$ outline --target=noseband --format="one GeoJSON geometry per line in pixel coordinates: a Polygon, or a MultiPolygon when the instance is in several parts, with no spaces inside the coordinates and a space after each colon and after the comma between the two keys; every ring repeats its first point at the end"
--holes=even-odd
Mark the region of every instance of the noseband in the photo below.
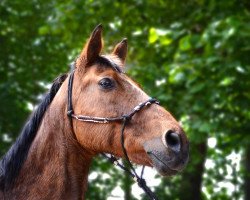
{"type": "Polygon", "coordinates": [[[114,156],[113,155],[109,156],[104,153],[102,153],[102,155],[114,164],[122,169],[130,175],[144,191],[149,197],[152,200],[157,200],[156,196],[150,189],[146,184],[145,179],[142,178],[145,166],[143,166],[141,174],[141,176],[138,175],[129,159],[124,143],[124,133],[126,125],[132,118],[136,113],[142,110],[152,104],[159,104],[159,103],[156,99],[152,98],[151,98],[144,102],[136,106],[130,113],[122,115],[123,116],[113,117],[95,117],[78,114],[80,115],[78,115],[74,113],[72,102],[72,92],[74,75],[74,71],[73,70],[70,74],[69,78],[68,87],[68,101],[67,114],[68,116],[71,120],[71,125],[72,123],[72,119],[73,119],[84,122],[97,123],[105,123],[120,122],[122,123],[121,130],[121,144],[124,156],[128,163],[129,169],[120,163],[119,163],[118,159],[114,156]]]}

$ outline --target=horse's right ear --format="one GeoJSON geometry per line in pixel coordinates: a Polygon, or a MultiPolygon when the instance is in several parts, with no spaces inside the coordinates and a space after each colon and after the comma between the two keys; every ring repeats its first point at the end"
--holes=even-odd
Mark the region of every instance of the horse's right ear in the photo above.
{"type": "Polygon", "coordinates": [[[91,35],[88,41],[84,47],[82,51],[78,60],[77,65],[81,67],[82,66],[86,66],[91,64],[98,58],[100,53],[102,49],[102,30],[103,28],[101,24],[97,25],[99,26],[96,26],[91,35]]]}
{"type": "Polygon", "coordinates": [[[124,65],[126,58],[128,46],[127,44],[127,40],[125,37],[121,42],[117,44],[113,51],[113,54],[120,58],[124,65]]]}

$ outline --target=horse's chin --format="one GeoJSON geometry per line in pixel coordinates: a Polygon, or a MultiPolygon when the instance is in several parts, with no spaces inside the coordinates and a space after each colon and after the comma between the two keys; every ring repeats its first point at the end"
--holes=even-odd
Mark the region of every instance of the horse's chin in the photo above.
{"type": "Polygon", "coordinates": [[[163,176],[172,176],[178,173],[178,171],[170,168],[168,165],[159,159],[154,155],[152,153],[148,153],[148,156],[145,156],[145,152],[144,154],[134,154],[133,157],[130,158],[133,163],[140,165],[142,165],[150,167],[155,168],[158,173],[163,176]]]}
{"type": "Polygon", "coordinates": [[[183,170],[187,163],[188,159],[188,153],[179,153],[179,154],[169,150],[163,143],[161,139],[162,138],[155,138],[151,140],[144,143],[143,146],[146,153],[147,151],[148,157],[151,161],[153,167],[163,176],[172,176],[183,170]]]}
{"type": "Polygon", "coordinates": [[[178,173],[178,171],[170,168],[168,165],[159,159],[152,153],[148,153],[149,156],[153,164],[152,163],[152,167],[154,167],[160,175],[165,176],[172,176],[178,173]]]}
{"type": "Polygon", "coordinates": [[[162,162],[155,158],[156,157],[150,154],[146,154],[146,152],[143,153],[140,153],[134,154],[131,156],[130,157],[130,161],[135,164],[142,165],[150,167],[155,168],[160,175],[165,176],[170,176],[174,175],[179,172],[175,170],[173,170],[166,165],[162,162]]]}

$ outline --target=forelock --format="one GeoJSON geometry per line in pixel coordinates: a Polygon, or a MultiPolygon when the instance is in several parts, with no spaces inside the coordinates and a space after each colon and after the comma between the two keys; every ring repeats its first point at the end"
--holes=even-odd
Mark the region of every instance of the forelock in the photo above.
{"type": "Polygon", "coordinates": [[[111,68],[120,73],[124,73],[123,69],[122,71],[123,66],[122,62],[120,60],[117,56],[113,55],[115,56],[109,55],[101,55],[98,60],[98,63],[101,64],[111,67],[111,68]]]}

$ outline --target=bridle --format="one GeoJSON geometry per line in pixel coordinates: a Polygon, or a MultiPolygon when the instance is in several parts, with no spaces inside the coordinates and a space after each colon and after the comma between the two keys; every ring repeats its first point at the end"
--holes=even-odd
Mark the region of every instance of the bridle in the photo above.
{"type": "Polygon", "coordinates": [[[68,97],[67,114],[70,119],[72,125],[72,119],[73,119],[84,122],[97,123],[105,123],[120,122],[122,123],[121,130],[121,144],[123,152],[129,168],[126,167],[118,161],[118,159],[114,156],[113,155],[109,156],[104,153],[102,153],[102,155],[115,165],[119,167],[130,175],[144,191],[148,196],[151,200],[157,200],[156,196],[150,189],[147,185],[145,179],[143,179],[144,168],[145,166],[144,165],[141,172],[141,176],[138,175],[129,159],[126,148],[125,149],[124,142],[124,134],[125,128],[128,122],[131,121],[132,117],[138,112],[142,110],[152,104],[159,104],[159,103],[156,99],[152,98],[151,98],[144,102],[136,106],[130,113],[122,115],[123,116],[113,117],[95,117],[83,115],[78,115],[74,113],[72,101],[72,94],[73,84],[74,74],[74,70],[70,73],[69,77],[68,86],[68,97]]]}

